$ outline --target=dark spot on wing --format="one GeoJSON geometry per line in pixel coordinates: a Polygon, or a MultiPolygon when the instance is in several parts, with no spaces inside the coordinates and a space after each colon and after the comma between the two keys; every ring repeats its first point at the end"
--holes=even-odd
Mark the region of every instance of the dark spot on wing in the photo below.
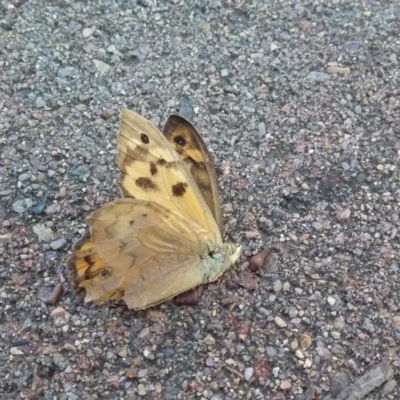
{"type": "Polygon", "coordinates": [[[150,140],[147,134],[146,134],[142,132],[140,135],[140,139],[143,144],[149,144],[150,140]]]}
{"type": "Polygon", "coordinates": [[[186,192],[186,190],[187,184],[183,182],[180,182],[172,186],[172,192],[173,196],[178,197],[183,197],[186,192]]]}
{"type": "Polygon", "coordinates": [[[164,167],[168,169],[173,168],[171,169],[176,169],[177,167],[177,162],[175,161],[167,162],[167,161],[163,159],[159,159],[156,164],[158,165],[156,166],[164,167]]]}
{"type": "Polygon", "coordinates": [[[157,174],[158,170],[156,164],[154,162],[150,162],[150,172],[152,176],[157,174]]]}
{"type": "Polygon", "coordinates": [[[185,146],[187,142],[185,138],[183,136],[179,135],[178,135],[173,138],[173,139],[176,144],[180,147],[184,147],[185,146]]]}
{"type": "Polygon", "coordinates": [[[100,275],[102,276],[100,277],[106,278],[110,276],[112,276],[113,271],[111,267],[109,266],[106,267],[102,270],[100,275]]]}
{"type": "Polygon", "coordinates": [[[155,183],[149,178],[146,178],[143,177],[136,179],[135,184],[143,190],[147,192],[156,191],[157,189],[157,187],[155,183]]]}
{"type": "Polygon", "coordinates": [[[166,165],[166,168],[169,169],[177,169],[177,167],[178,163],[175,161],[171,161],[172,162],[168,162],[166,165]]]}

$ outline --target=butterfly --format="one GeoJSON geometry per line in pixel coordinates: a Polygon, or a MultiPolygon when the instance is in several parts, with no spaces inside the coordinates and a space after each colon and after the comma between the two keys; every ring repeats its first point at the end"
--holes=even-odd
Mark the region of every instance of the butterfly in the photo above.
{"type": "Polygon", "coordinates": [[[240,257],[242,247],[223,241],[222,217],[215,170],[209,153],[202,139],[190,122],[177,115],[171,115],[167,121],[162,134],[149,120],[125,107],[122,111],[119,133],[117,140],[118,152],[116,160],[120,175],[118,184],[123,197],[104,206],[88,217],[89,230],[76,245],[68,261],[68,265],[74,285],[86,290],[85,301],[93,301],[100,304],[112,299],[122,299],[130,309],[139,310],[155,306],[202,284],[215,281],[240,257]]]}

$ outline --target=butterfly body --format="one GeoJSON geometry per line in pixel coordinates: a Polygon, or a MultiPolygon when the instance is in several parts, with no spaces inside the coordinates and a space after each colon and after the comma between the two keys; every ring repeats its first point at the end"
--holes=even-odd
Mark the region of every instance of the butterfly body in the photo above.
{"type": "Polygon", "coordinates": [[[120,171],[120,188],[124,198],[116,200],[96,211],[88,218],[89,232],[78,242],[68,263],[76,285],[86,289],[86,301],[93,300],[100,304],[110,299],[123,299],[130,309],[143,309],[156,305],[203,283],[214,281],[238,259],[241,250],[232,244],[223,242],[219,204],[216,189],[210,190],[212,183],[216,187],[215,170],[213,175],[201,188],[193,174],[211,168],[196,152],[196,142],[190,142],[190,137],[172,135],[172,143],[180,149],[180,154],[171,144],[168,135],[162,135],[149,121],[137,114],[123,109],[118,144],[117,164],[120,171]],[[185,149],[182,140],[174,141],[176,137],[183,138],[192,146],[185,149]]]}

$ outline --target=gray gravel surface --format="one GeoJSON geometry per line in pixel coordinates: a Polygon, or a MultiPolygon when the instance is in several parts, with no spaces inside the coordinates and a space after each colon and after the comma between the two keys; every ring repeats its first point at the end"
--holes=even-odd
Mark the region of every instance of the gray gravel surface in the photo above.
{"type": "Polygon", "coordinates": [[[338,394],[385,359],[395,370],[395,377],[368,394],[367,399],[400,399],[398,372],[400,331],[399,210],[400,104],[400,3],[394,2],[335,0],[276,1],[158,0],[43,1],[3,0],[0,6],[0,399],[320,399],[338,394]],[[144,312],[132,312],[119,303],[101,306],[83,303],[68,281],[66,259],[73,245],[85,230],[84,218],[92,211],[117,197],[115,157],[119,113],[122,105],[136,110],[160,126],[186,95],[194,105],[194,120],[215,158],[228,238],[246,247],[241,261],[216,285],[209,285],[198,306],[176,307],[171,302],[144,312]],[[273,248],[274,255],[258,273],[249,272],[249,259],[264,248],[273,248]]]}

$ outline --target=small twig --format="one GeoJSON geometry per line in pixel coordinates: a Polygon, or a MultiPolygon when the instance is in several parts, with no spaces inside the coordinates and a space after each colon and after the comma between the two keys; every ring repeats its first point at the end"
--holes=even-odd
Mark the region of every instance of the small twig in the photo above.
{"type": "Polygon", "coordinates": [[[226,369],[232,373],[236,375],[241,379],[244,380],[244,378],[243,374],[242,374],[238,371],[232,368],[225,364],[223,365],[225,369],[226,369]]]}
{"type": "Polygon", "coordinates": [[[32,391],[35,392],[38,390],[41,384],[41,380],[39,375],[38,366],[36,363],[33,370],[33,376],[31,388],[32,391]]]}
{"type": "Polygon", "coordinates": [[[231,313],[237,305],[237,302],[234,302],[230,305],[229,310],[231,313]]]}
{"type": "MultiPolygon", "coordinates": [[[[381,385],[387,381],[393,378],[394,374],[394,369],[390,365],[389,361],[383,361],[365,374],[354,383],[345,389],[337,395],[334,399],[337,400],[361,400],[368,394],[381,385]]],[[[330,400],[333,398],[330,396],[324,398],[324,400],[330,400]]]]}

